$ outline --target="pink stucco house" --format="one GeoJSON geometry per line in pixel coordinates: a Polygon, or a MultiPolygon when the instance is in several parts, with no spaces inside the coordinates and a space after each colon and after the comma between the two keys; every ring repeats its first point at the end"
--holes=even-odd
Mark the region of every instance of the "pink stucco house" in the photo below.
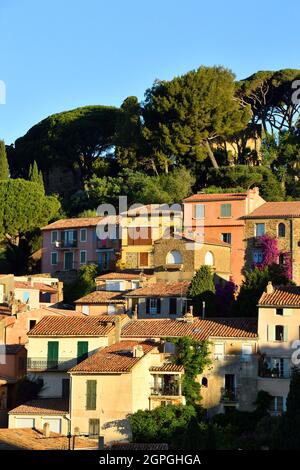
{"type": "Polygon", "coordinates": [[[119,250],[119,241],[117,238],[113,239],[101,239],[97,237],[96,228],[104,217],[91,217],[89,218],[75,218],[59,220],[50,224],[42,229],[42,236],[43,240],[42,251],[42,273],[55,273],[65,271],[78,270],[81,266],[92,263],[98,265],[102,271],[112,270],[115,268],[116,254],[119,250]]]}

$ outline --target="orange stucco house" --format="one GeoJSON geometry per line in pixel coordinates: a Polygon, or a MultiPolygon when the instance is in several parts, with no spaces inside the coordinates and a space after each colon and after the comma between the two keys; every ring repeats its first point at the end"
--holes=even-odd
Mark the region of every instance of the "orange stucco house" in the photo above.
{"type": "Polygon", "coordinates": [[[184,229],[186,233],[192,232],[197,234],[197,238],[212,237],[217,238],[231,245],[231,274],[234,282],[240,286],[243,278],[242,271],[245,261],[245,221],[243,217],[265,203],[264,199],[260,196],[258,188],[254,188],[242,193],[229,193],[211,194],[199,193],[191,196],[183,200],[184,208],[184,229]]]}

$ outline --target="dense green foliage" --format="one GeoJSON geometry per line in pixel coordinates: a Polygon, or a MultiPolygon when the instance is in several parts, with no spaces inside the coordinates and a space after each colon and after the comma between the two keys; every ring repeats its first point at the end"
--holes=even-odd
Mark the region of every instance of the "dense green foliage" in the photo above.
{"type": "Polygon", "coordinates": [[[216,296],[215,294],[216,290],[214,282],[214,277],[211,270],[210,266],[203,265],[195,274],[191,281],[187,294],[190,301],[194,308],[194,313],[200,317],[203,313],[203,302],[205,302],[205,315],[215,315],[216,300],[216,296]]]}
{"type": "Polygon", "coordinates": [[[30,165],[29,169],[29,173],[28,177],[29,181],[31,181],[41,185],[44,188],[43,175],[41,171],[39,171],[36,161],[34,161],[33,164],[30,165]]]}
{"type": "Polygon", "coordinates": [[[3,140],[0,140],[0,180],[4,180],[8,178],[9,176],[9,169],[6,151],[5,144],[3,140]]]}
{"type": "Polygon", "coordinates": [[[71,304],[75,303],[73,302],[95,290],[96,290],[95,278],[100,274],[98,266],[94,264],[90,264],[81,266],[78,273],[77,279],[70,283],[65,285],[64,292],[64,299],[65,303],[71,304]]]}

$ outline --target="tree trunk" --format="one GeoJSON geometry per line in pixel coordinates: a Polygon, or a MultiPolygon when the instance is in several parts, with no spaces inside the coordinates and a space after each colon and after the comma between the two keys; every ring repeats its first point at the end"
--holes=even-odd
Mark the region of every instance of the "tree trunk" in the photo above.
{"type": "Polygon", "coordinates": [[[215,158],[212,150],[210,145],[208,141],[206,139],[206,146],[208,153],[209,157],[214,168],[217,169],[219,168],[218,164],[215,158]]]}

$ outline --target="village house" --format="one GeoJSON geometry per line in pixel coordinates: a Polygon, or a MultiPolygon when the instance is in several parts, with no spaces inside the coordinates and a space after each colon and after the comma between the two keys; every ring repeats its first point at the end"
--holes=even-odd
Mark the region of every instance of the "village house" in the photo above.
{"type": "Polygon", "coordinates": [[[272,413],[276,415],[280,414],[286,410],[286,401],[289,391],[291,372],[293,366],[298,365],[296,360],[299,355],[300,311],[300,286],[275,287],[269,282],[265,292],[262,295],[258,304],[259,308],[258,325],[258,344],[260,357],[259,366],[258,389],[266,391],[273,396],[272,413]]]}
{"type": "Polygon", "coordinates": [[[100,290],[109,291],[124,292],[136,289],[150,282],[153,276],[146,274],[142,272],[130,271],[121,271],[117,272],[113,272],[107,273],[97,276],[95,280],[97,288],[95,289],[100,290]]]}
{"type": "Polygon", "coordinates": [[[97,227],[102,224],[104,217],[92,217],[88,218],[75,218],[59,220],[50,224],[42,229],[43,244],[42,251],[42,273],[55,273],[68,272],[73,270],[77,271],[82,266],[92,263],[98,265],[101,270],[105,271],[114,270],[116,259],[116,254],[119,250],[119,243],[117,229],[116,225],[116,238],[101,238],[97,232],[97,227]]]}
{"type": "Polygon", "coordinates": [[[70,370],[71,386],[70,412],[72,429],[78,427],[81,432],[97,436],[101,433],[107,443],[117,440],[128,440],[132,436],[127,415],[133,413],[141,409],[152,409],[157,406],[168,403],[177,404],[185,402],[181,388],[181,381],[184,370],[182,366],[176,366],[165,360],[164,354],[160,352],[159,344],[147,341],[124,340],[100,350],[93,355],[70,370]]]}
{"type": "Polygon", "coordinates": [[[214,194],[198,193],[184,199],[184,229],[186,235],[190,233],[190,238],[194,233],[194,237],[201,243],[207,238],[214,238],[227,243],[231,246],[231,272],[234,282],[240,286],[243,278],[243,272],[245,253],[245,222],[244,217],[265,203],[264,199],[260,196],[258,188],[254,188],[242,193],[228,193],[214,194]]]}
{"type": "Polygon", "coordinates": [[[147,286],[130,291],[124,295],[128,302],[128,313],[140,319],[147,318],[174,318],[183,316],[187,310],[187,292],[189,285],[189,281],[183,281],[179,282],[163,282],[151,283],[147,286]]]}
{"type": "Polygon", "coordinates": [[[126,302],[122,293],[114,291],[96,290],[79,299],[75,301],[76,312],[86,315],[101,315],[105,314],[109,315],[116,314],[123,314],[127,311],[126,302]]]}
{"type": "MultiPolygon", "coordinates": [[[[210,355],[212,362],[197,379],[201,385],[202,406],[207,409],[209,416],[218,413],[222,413],[234,409],[249,411],[253,410],[254,404],[257,394],[257,373],[258,367],[257,344],[257,320],[248,318],[215,318],[205,319],[195,318],[189,312],[182,318],[178,319],[136,320],[126,323],[122,330],[122,340],[147,341],[151,340],[160,341],[169,338],[176,338],[184,336],[190,336],[197,340],[208,340],[210,347],[210,355]]],[[[175,350],[173,343],[166,341],[164,346],[166,352],[174,354],[175,350]]],[[[167,398],[165,396],[161,396],[162,401],[167,398]]]]}
{"type": "Polygon", "coordinates": [[[278,262],[281,264],[291,263],[292,280],[298,285],[300,284],[300,201],[290,201],[288,202],[267,202],[248,214],[244,217],[246,225],[245,230],[246,249],[245,256],[245,265],[246,269],[251,269],[254,264],[260,264],[263,260],[263,256],[262,245],[260,237],[267,235],[278,240],[278,248],[280,252],[278,262]]]}

